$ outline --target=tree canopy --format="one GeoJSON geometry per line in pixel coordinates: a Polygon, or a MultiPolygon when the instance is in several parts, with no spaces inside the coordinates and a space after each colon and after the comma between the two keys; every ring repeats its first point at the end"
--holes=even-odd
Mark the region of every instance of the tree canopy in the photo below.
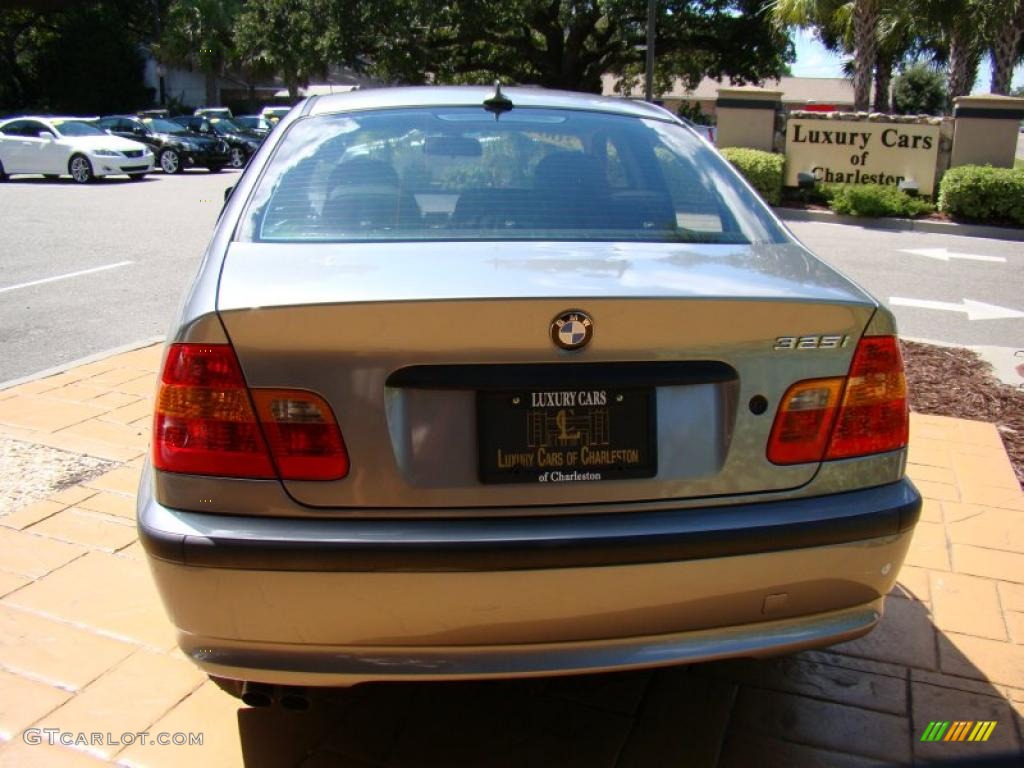
{"type": "MultiPolygon", "coordinates": [[[[622,74],[629,80],[642,72],[646,25],[646,0],[456,0],[444,3],[417,0],[396,4],[394,16],[406,18],[405,31],[380,29],[381,37],[391,34],[393,42],[381,45],[370,59],[372,68],[386,78],[404,82],[478,82],[499,76],[514,82],[536,84],[547,87],[600,92],[602,73],[622,74]]],[[[694,85],[704,76],[729,76],[741,82],[754,82],[781,75],[793,59],[792,44],[760,11],[764,0],[663,0],[657,4],[656,75],[663,88],[676,76],[694,85]]]]}
{"type": "MultiPolygon", "coordinates": [[[[300,87],[324,73],[329,63],[337,63],[393,83],[451,83],[488,81],[499,77],[509,82],[599,92],[603,73],[620,74],[628,85],[643,72],[647,0],[378,0],[372,4],[355,0],[160,0],[133,4],[125,0],[79,3],[75,13],[118,12],[131,24],[112,23],[100,49],[122,39],[124,49],[147,45],[161,63],[185,66],[204,72],[211,104],[218,76],[230,71],[241,72],[245,81],[268,73],[280,75],[294,98],[300,87]]],[[[783,74],[794,55],[788,36],[761,11],[764,0],[660,0],[657,5],[656,76],[661,88],[679,76],[693,86],[704,76],[729,76],[739,82],[756,82],[783,74]]],[[[62,41],[74,33],[59,22],[72,11],[45,12],[0,9],[0,63],[11,75],[0,86],[0,104],[22,107],[40,99],[26,81],[37,67],[32,48],[37,37],[51,35],[62,41]]],[[[44,90],[55,85],[37,78],[33,82],[44,90]]]]}
{"type": "Polygon", "coordinates": [[[153,98],[143,84],[143,59],[137,46],[144,31],[151,23],[150,10],[128,0],[111,0],[104,2],[75,4],[56,10],[40,10],[33,8],[8,8],[0,10],[0,113],[16,109],[33,108],[41,111],[91,114],[135,109],[148,104],[153,98]]]}
{"type": "MultiPolygon", "coordinates": [[[[214,103],[218,76],[230,73],[251,86],[259,79],[279,75],[295,99],[299,89],[337,64],[393,84],[486,82],[498,77],[508,82],[599,92],[602,74],[617,75],[623,91],[643,78],[647,0],[373,0],[146,0],[85,0],[74,3],[21,4],[0,10],[0,110],[37,107],[92,112],[140,107],[152,98],[142,87],[141,51],[148,48],[160,63],[191,67],[205,74],[209,103],[214,103]]],[[[873,82],[875,109],[888,110],[890,76],[918,58],[947,69],[950,97],[969,92],[985,54],[993,59],[992,91],[1007,93],[1013,67],[1024,58],[1024,0],[658,0],[656,5],[655,90],[666,91],[677,77],[692,88],[705,76],[752,84],[785,74],[794,55],[788,32],[795,26],[811,29],[830,49],[848,55],[858,109],[867,109],[873,82]]]]}
{"type": "Polygon", "coordinates": [[[331,33],[331,5],[324,0],[248,0],[236,19],[234,28],[235,60],[260,67],[266,71],[275,71],[281,75],[293,100],[297,99],[299,87],[308,83],[311,77],[324,74],[338,43],[331,33]]]}

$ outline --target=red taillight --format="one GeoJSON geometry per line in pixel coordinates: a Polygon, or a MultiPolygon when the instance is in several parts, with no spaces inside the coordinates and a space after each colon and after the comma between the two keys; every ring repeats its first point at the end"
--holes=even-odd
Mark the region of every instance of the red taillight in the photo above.
{"type": "Polygon", "coordinates": [[[786,392],[780,404],[772,430],[768,448],[768,459],[777,464],[791,464],[821,461],[829,437],[842,390],[843,378],[832,378],[803,381],[793,385],[786,392]]]}
{"type": "Polygon", "coordinates": [[[258,413],[254,410],[241,371],[230,344],[173,344],[168,351],[155,408],[153,440],[153,461],[155,468],[170,472],[252,478],[280,478],[288,480],[314,480],[341,479],[348,473],[348,457],[339,428],[329,406],[317,395],[303,391],[254,389],[252,393],[258,413]]]}
{"type": "Polygon", "coordinates": [[[253,389],[253,394],[259,417],[270,445],[274,460],[283,479],[294,480],[336,480],[346,476],[350,467],[346,447],[332,411],[326,402],[315,393],[299,390],[253,389]]]}
{"type": "Polygon", "coordinates": [[[909,433],[909,419],[907,393],[903,362],[897,340],[894,336],[863,337],[856,350],[848,377],[839,414],[825,458],[836,459],[894,450],[907,446],[909,433]]]}
{"type": "Polygon", "coordinates": [[[792,464],[852,457],[894,450],[906,446],[908,438],[908,410],[903,364],[896,338],[891,336],[862,337],[857,347],[847,377],[802,381],[790,387],[781,401],[772,430],[767,451],[769,460],[777,464],[792,464]]]}

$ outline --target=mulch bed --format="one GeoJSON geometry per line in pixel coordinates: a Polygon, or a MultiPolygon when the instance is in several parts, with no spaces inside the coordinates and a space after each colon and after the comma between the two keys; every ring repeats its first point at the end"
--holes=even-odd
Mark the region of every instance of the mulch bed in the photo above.
{"type": "Polygon", "coordinates": [[[955,417],[995,423],[1000,434],[1019,481],[1024,485],[1024,392],[1003,383],[993,376],[990,365],[967,348],[945,347],[901,341],[902,350],[905,362],[911,410],[920,413],[955,417]]]}

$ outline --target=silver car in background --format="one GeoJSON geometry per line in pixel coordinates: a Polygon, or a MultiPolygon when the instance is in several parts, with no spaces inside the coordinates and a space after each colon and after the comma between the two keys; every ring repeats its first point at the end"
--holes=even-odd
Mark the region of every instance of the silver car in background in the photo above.
{"type": "Polygon", "coordinates": [[[907,550],[922,502],[904,473],[908,425],[906,388],[892,314],[801,246],[715,151],[664,109],[642,103],[538,89],[436,88],[370,90],[308,99],[294,109],[257,153],[229,197],[167,344],[155,410],[152,454],[138,494],[138,524],[152,572],[186,654],[224,685],[266,704],[271,686],[347,685],[372,680],[507,677],[664,665],[726,657],[774,654],[855,638],[875,626],[907,550]]]}

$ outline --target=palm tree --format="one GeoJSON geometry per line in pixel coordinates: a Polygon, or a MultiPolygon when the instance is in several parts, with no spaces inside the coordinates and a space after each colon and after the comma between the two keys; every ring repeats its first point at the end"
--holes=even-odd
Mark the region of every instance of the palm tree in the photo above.
{"type": "Polygon", "coordinates": [[[924,3],[925,13],[922,19],[922,36],[928,41],[924,47],[929,51],[933,60],[947,67],[947,88],[951,102],[957,97],[969,94],[976,79],[981,58],[987,46],[985,30],[986,20],[991,10],[990,4],[1002,2],[1006,0],[934,0],[924,3]]]}
{"type": "Polygon", "coordinates": [[[881,112],[890,112],[892,108],[891,99],[891,86],[894,70],[909,58],[914,58],[921,48],[920,26],[919,21],[921,3],[914,0],[903,0],[887,3],[881,16],[878,32],[878,45],[875,66],[874,110],[881,112]]]}
{"type": "Polygon", "coordinates": [[[1024,0],[1004,0],[992,7],[992,14],[988,17],[991,21],[991,51],[992,71],[990,91],[995,94],[1008,95],[1010,91],[1011,80],[1015,65],[1022,59],[1021,43],[1024,38],[1024,0]]]}
{"type": "Polygon", "coordinates": [[[169,9],[163,29],[162,49],[170,60],[196,67],[205,74],[206,106],[217,106],[219,102],[217,79],[223,72],[232,52],[232,35],[234,23],[240,8],[240,0],[174,0],[169,9]]]}
{"type": "Polygon", "coordinates": [[[776,22],[783,27],[815,28],[835,34],[841,39],[845,30],[849,30],[854,54],[853,67],[854,105],[857,111],[866,111],[869,107],[871,93],[872,71],[876,63],[882,4],[879,0],[773,0],[768,6],[776,22]]]}
{"type": "Polygon", "coordinates": [[[880,0],[853,0],[852,15],[855,69],[853,82],[855,107],[858,111],[867,111],[869,103],[872,80],[872,70],[876,63],[878,46],[878,31],[880,19],[880,0]]]}

